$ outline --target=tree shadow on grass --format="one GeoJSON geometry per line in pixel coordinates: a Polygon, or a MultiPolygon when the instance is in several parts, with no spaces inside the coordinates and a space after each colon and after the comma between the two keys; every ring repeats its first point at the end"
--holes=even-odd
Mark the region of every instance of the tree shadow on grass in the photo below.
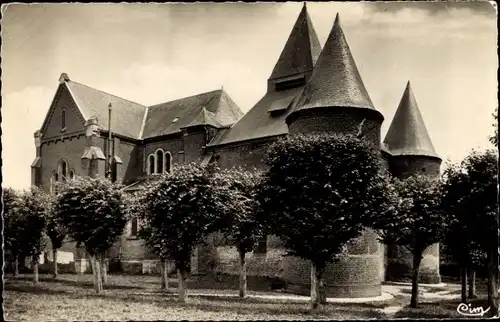
{"type": "Polygon", "coordinates": [[[54,295],[68,294],[69,293],[63,290],[55,290],[42,287],[35,285],[24,285],[20,286],[16,285],[5,285],[4,290],[7,291],[35,294],[39,295],[43,294],[54,295]]]}
{"type": "MultiPolygon", "coordinates": [[[[46,284],[59,285],[64,286],[79,287],[87,289],[94,287],[92,279],[88,280],[75,280],[64,278],[59,277],[55,279],[50,276],[39,276],[39,282],[46,284]]],[[[138,289],[142,288],[142,285],[125,285],[112,283],[108,279],[108,283],[104,285],[104,289],[110,289],[125,290],[138,289]]],[[[5,283],[5,285],[15,285],[16,282],[24,282],[23,285],[27,282],[31,282],[33,277],[25,276],[20,276],[15,278],[9,278],[5,283]]]]}
{"type": "MultiPolygon", "coordinates": [[[[411,308],[407,305],[394,315],[394,318],[426,319],[431,319],[429,318],[438,319],[450,318],[457,319],[462,319],[466,318],[470,319],[471,317],[461,315],[457,312],[457,308],[461,301],[459,300],[446,300],[444,301],[428,303],[420,303],[417,308],[411,308]]],[[[487,300],[483,299],[475,299],[470,302],[472,307],[482,307],[486,309],[488,307],[487,300]]]]}

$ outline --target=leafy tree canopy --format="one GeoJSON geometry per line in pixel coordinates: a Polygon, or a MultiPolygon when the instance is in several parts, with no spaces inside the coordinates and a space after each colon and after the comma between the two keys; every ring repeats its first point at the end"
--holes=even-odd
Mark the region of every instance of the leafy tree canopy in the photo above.
{"type": "Polygon", "coordinates": [[[3,189],[4,223],[4,241],[6,249],[15,255],[19,252],[20,248],[20,244],[22,235],[22,229],[25,227],[18,211],[19,199],[19,194],[14,189],[10,188],[3,189]]]}
{"type": "Polygon", "coordinates": [[[66,182],[60,187],[56,202],[55,211],[58,223],[67,228],[69,234],[73,240],[84,246],[90,255],[95,255],[104,253],[119,237],[122,233],[126,223],[125,212],[121,189],[120,185],[112,184],[110,181],[97,178],[83,177],[75,177],[74,179],[66,182]]]}
{"type": "Polygon", "coordinates": [[[492,151],[480,152],[474,151],[458,164],[450,165],[445,171],[443,176],[444,182],[443,204],[452,221],[451,229],[449,238],[458,242],[454,245],[457,251],[464,250],[471,254],[491,251],[497,245],[496,236],[496,214],[498,210],[497,189],[497,168],[498,156],[492,151]]]}
{"type": "Polygon", "coordinates": [[[441,207],[441,186],[438,180],[424,176],[417,175],[402,180],[394,179],[394,186],[400,197],[397,212],[390,212],[391,215],[376,223],[375,225],[386,242],[395,243],[406,247],[414,254],[422,253],[429,246],[442,240],[447,230],[448,224],[448,219],[444,214],[441,207]]]}
{"type": "Polygon", "coordinates": [[[217,189],[214,185],[213,173],[198,164],[192,163],[173,167],[172,172],[166,174],[146,191],[143,198],[145,207],[142,214],[143,226],[141,235],[145,237],[149,247],[154,249],[162,258],[174,258],[178,267],[188,268],[193,248],[204,243],[204,238],[210,234],[224,227],[224,221],[220,215],[222,201],[217,189]]]}
{"type": "Polygon", "coordinates": [[[350,136],[330,134],[312,134],[308,135],[290,135],[281,139],[270,148],[266,162],[271,167],[265,176],[257,198],[260,208],[259,213],[268,221],[266,225],[271,227],[271,232],[283,240],[289,254],[310,260],[321,270],[328,263],[336,259],[343,251],[347,242],[360,235],[364,227],[372,221],[375,213],[380,216],[394,208],[390,201],[390,192],[385,183],[379,152],[365,140],[350,136]]]}
{"type": "Polygon", "coordinates": [[[225,218],[226,226],[224,232],[229,242],[238,248],[241,252],[245,253],[251,251],[257,242],[263,235],[262,223],[260,223],[256,214],[256,205],[255,200],[256,190],[261,178],[262,173],[256,169],[246,170],[239,168],[234,168],[230,169],[217,171],[214,177],[215,182],[215,186],[219,191],[223,208],[223,215],[225,218]]]}
{"type": "Polygon", "coordinates": [[[21,253],[27,255],[37,258],[45,247],[44,232],[46,227],[47,219],[52,209],[52,201],[49,195],[45,193],[40,189],[33,186],[32,188],[22,193],[19,198],[19,202],[17,206],[18,215],[21,220],[23,225],[21,233],[22,243],[20,244],[21,248],[21,253]]]}

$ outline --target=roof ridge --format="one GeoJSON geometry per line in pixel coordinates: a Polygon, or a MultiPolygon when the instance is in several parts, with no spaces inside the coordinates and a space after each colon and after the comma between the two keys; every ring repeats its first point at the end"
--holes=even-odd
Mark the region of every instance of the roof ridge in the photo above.
{"type": "Polygon", "coordinates": [[[142,139],[144,130],[145,128],[146,123],[149,109],[150,108],[146,107],[145,110],[141,126],[138,137],[140,138],[138,139],[142,139]]]}
{"type": "Polygon", "coordinates": [[[108,95],[112,96],[119,99],[126,101],[130,103],[136,104],[141,106],[147,108],[147,106],[137,102],[121,97],[110,93],[96,88],[88,85],[84,84],[71,80],[68,81],[88,88],[102,93],[108,95]]]}
{"type": "Polygon", "coordinates": [[[213,90],[196,94],[195,95],[191,95],[179,98],[164,102],[152,105],[147,106],[147,108],[155,107],[161,105],[169,103],[172,103],[181,100],[189,98],[192,98],[217,92],[218,91],[222,91],[222,89],[216,89],[218,90],[213,90]]]}

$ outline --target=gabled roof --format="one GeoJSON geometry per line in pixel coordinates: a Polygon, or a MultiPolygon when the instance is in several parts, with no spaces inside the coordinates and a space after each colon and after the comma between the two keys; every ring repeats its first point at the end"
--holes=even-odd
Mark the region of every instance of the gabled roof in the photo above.
{"type": "Polygon", "coordinates": [[[249,111],[236,123],[229,129],[216,135],[208,146],[224,145],[225,144],[274,136],[288,134],[288,127],[285,121],[286,117],[293,109],[294,103],[292,102],[292,106],[282,114],[273,115],[267,111],[272,105],[285,104],[288,106],[290,102],[297,98],[300,94],[304,86],[277,92],[269,92],[249,111]]]}
{"type": "Polygon", "coordinates": [[[362,80],[341,27],[340,22],[339,15],[337,14],[333,27],[322,50],[310,79],[299,101],[297,108],[301,110],[319,107],[331,107],[342,106],[375,109],[362,80]]]}
{"type": "Polygon", "coordinates": [[[94,116],[97,117],[98,125],[102,130],[108,130],[108,104],[112,103],[112,117],[111,128],[114,133],[127,137],[137,139],[139,136],[144,115],[146,111],[146,107],[142,105],[107,93],[79,83],[67,79],[64,83],[68,88],[76,104],[85,120],[87,120],[94,116]]]}
{"type": "Polygon", "coordinates": [[[298,17],[289,37],[269,79],[275,79],[309,71],[312,70],[321,51],[321,46],[308,13],[305,3],[298,17]]]}
{"type": "Polygon", "coordinates": [[[228,127],[240,119],[243,113],[227,94],[222,89],[184,98],[148,107],[148,110],[142,137],[143,139],[180,132],[182,128],[197,125],[210,125],[217,128],[221,128],[228,127]]]}
{"type": "Polygon", "coordinates": [[[419,155],[435,157],[439,158],[432,143],[416,101],[411,88],[409,80],[394,117],[384,140],[384,144],[392,155],[419,155]]]}
{"type": "Polygon", "coordinates": [[[108,104],[112,103],[111,131],[116,134],[135,139],[141,139],[180,132],[182,128],[199,125],[208,125],[218,128],[229,127],[241,118],[243,113],[224,90],[218,90],[179,99],[169,102],[148,107],[116,96],[70,80],[65,72],[60,77],[61,86],[67,87],[85,121],[95,117],[100,130],[108,131],[108,104]]]}

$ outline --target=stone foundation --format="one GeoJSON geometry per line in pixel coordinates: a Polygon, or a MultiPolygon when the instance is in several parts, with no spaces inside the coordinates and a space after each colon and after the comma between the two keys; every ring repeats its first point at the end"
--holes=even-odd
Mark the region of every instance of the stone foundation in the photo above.
{"type": "MultiPolygon", "coordinates": [[[[386,280],[394,282],[411,282],[413,263],[413,256],[407,249],[401,246],[393,245],[387,246],[388,254],[386,276],[386,280]]],[[[441,283],[441,278],[439,268],[440,264],[439,257],[439,244],[434,244],[424,251],[423,257],[420,265],[419,274],[419,283],[430,284],[437,284],[441,283]]]]}
{"type": "MultiPolygon", "coordinates": [[[[378,242],[376,233],[367,229],[360,238],[349,245],[348,252],[338,261],[328,266],[323,277],[324,288],[328,297],[372,297],[381,295],[382,269],[384,262],[381,252],[382,248],[378,242]]],[[[268,248],[267,254],[260,254],[248,253],[246,258],[247,264],[247,275],[269,278],[276,278],[282,280],[287,284],[286,289],[292,292],[303,294],[310,292],[310,262],[293,256],[285,256],[284,248],[268,248]]],[[[215,273],[220,274],[239,275],[239,257],[235,247],[221,246],[217,248],[217,263],[214,269],[215,273]]]]}

